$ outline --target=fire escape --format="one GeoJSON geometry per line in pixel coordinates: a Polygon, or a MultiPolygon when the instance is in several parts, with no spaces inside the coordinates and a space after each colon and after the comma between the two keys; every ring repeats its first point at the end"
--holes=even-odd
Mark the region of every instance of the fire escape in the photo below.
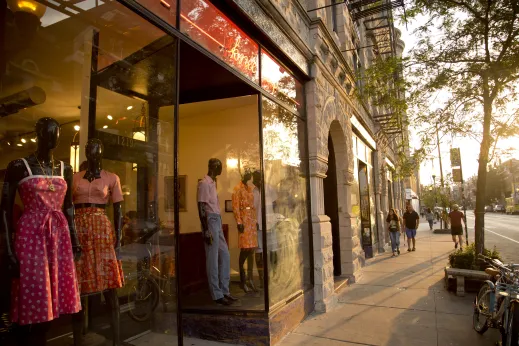
{"type": "MultiPolygon", "coordinates": [[[[392,58],[396,56],[396,49],[395,30],[393,18],[393,9],[400,7],[405,11],[404,0],[351,0],[347,2],[353,21],[360,25],[364,26],[367,40],[370,44],[365,48],[372,47],[375,58],[381,59],[392,58]]],[[[387,113],[374,115],[373,118],[381,127],[384,133],[389,137],[393,137],[399,135],[403,135],[403,119],[395,114],[392,109],[385,109],[387,113]]],[[[396,87],[401,72],[396,72],[393,76],[393,80],[387,81],[392,84],[392,87],[396,87]]],[[[397,90],[393,91],[398,94],[401,93],[397,90]]]]}

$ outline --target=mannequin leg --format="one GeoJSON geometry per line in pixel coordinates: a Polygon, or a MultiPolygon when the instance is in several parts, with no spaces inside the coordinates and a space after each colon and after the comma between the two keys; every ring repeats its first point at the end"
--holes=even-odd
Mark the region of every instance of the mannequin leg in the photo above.
{"type": "Polygon", "coordinates": [[[35,346],[45,346],[47,343],[47,333],[50,327],[50,322],[45,322],[43,323],[21,326],[17,333],[17,344],[20,346],[24,346],[28,345],[35,346]]]}
{"type": "Polygon", "coordinates": [[[250,289],[247,284],[245,275],[244,264],[247,258],[248,254],[248,249],[241,249],[240,252],[239,261],[240,281],[240,288],[242,288],[243,289],[245,293],[249,293],[250,289]]]}
{"type": "Polygon", "coordinates": [[[263,272],[264,274],[263,265],[263,253],[261,252],[259,253],[255,253],[255,259],[258,273],[260,282],[259,285],[260,289],[264,287],[264,281],[263,272]]]}
{"type": "Polygon", "coordinates": [[[248,249],[247,264],[248,268],[247,269],[247,281],[251,289],[256,292],[258,291],[254,284],[253,276],[254,262],[254,253],[255,249],[248,249]]]}
{"type": "Polygon", "coordinates": [[[104,297],[108,304],[109,308],[111,312],[111,324],[113,336],[113,346],[117,346],[120,345],[120,310],[118,298],[116,289],[111,289],[104,292],[104,297]]]}
{"type": "Polygon", "coordinates": [[[88,297],[81,297],[81,301],[82,309],[77,313],[72,315],[72,324],[73,334],[74,346],[81,346],[83,340],[85,329],[84,331],[85,319],[85,312],[88,308],[88,297]]]}

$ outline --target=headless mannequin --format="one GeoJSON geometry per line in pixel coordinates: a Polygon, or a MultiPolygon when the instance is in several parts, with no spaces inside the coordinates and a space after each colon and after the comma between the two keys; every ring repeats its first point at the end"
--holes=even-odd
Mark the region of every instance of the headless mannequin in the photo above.
{"type": "MultiPolygon", "coordinates": [[[[240,282],[240,286],[244,291],[246,293],[253,291],[257,292],[258,291],[254,285],[253,280],[253,269],[254,265],[253,261],[255,250],[254,248],[242,248],[240,251],[239,260],[240,282]],[[247,260],[247,281],[245,278],[244,264],[247,260]]],[[[252,173],[245,173],[242,178],[242,182],[246,187],[249,180],[250,181],[252,177],[252,173]]],[[[243,233],[246,227],[242,224],[237,224],[238,232],[243,233]]]]}
{"type": "MultiPolygon", "coordinates": [[[[85,174],[83,178],[91,182],[101,178],[103,151],[103,146],[101,141],[97,139],[89,139],[85,148],[85,152],[87,159],[87,166],[85,174]]],[[[113,336],[113,346],[119,345],[120,341],[120,311],[118,298],[116,289],[110,289],[103,292],[105,299],[108,304],[111,311],[111,320],[113,336]]],[[[74,345],[78,346],[82,344],[84,330],[83,330],[85,314],[84,309],[88,303],[88,296],[84,296],[81,300],[83,309],[72,317],[73,327],[74,345]]],[[[121,204],[119,201],[118,203],[113,203],[115,236],[116,241],[115,248],[116,254],[120,252],[121,240],[122,218],[123,218],[121,204]]]]}
{"type": "MultiPolygon", "coordinates": [[[[13,222],[13,209],[19,182],[29,174],[22,159],[18,159],[9,163],[5,177],[5,182],[2,193],[2,202],[0,208],[0,226],[5,235],[5,242],[12,275],[18,277],[20,273],[19,263],[12,243],[16,228],[13,222]]],[[[60,133],[60,124],[52,118],[40,118],[36,124],[37,148],[36,152],[25,158],[31,170],[34,175],[61,176],[61,167],[59,161],[54,161],[53,151],[58,145],[60,133]]],[[[72,197],[72,180],[73,172],[70,165],[64,164],[64,178],[68,186],[63,204],[63,211],[68,223],[75,260],[79,259],[81,253],[74,222],[74,207],[72,197]]],[[[38,323],[40,324],[21,326],[18,341],[19,345],[46,345],[46,335],[50,322],[38,323]]]]}
{"type": "MultiPolygon", "coordinates": [[[[208,245],[212,245],[213,239],[211,233],[209,232],[207,220],[207,212],[205,208],[205,203],[201,202],[198,202],[198,206],[199,218],[201,222],[204,240],[208,245]]],[[[207,175],[214,181],[216,181],[216,177],[222,173],[222,164],[220,160],[216,159],[211,159],[209,162],[207,175]]]]}

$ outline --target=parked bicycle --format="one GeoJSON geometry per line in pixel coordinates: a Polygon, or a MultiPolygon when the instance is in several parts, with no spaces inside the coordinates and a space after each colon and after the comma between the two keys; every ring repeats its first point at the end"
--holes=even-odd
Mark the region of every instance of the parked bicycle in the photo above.
{"type": "Polygon", "coordinates": [[[495,328],[500,330],[502,338],[502,346],[519,346],[519,264],[510,264],[506,265],[497,259],[493,259],[480,255],[479,259],[485,262],[489,267],[484,270],[493,279],[485,281],[476,297],[474,302],[473,327],[478,333],[483,334],[490,328],[495,328]]]}
{"type": "MultiPolygon", "coordinates": [[[[161,271],[162,266],[158,263],[153,262],[161,259],[160,251],[151,239],[159,232],[159,228],[155,227],[150,229],[142,236],[129,246],[134,248],[130,250],[138,260],[136,272],[127,273],[125,279],[128,283],[127,303],[121,312],[127,312],[132,319],[139,322],[143,322],[149,320],[160,303],[162,303],[164,313],[169,311],[168,306],[176,302],[175,280],[169,275],[161,271]]],[[[167,246],[163,246],[162,250],[167,246]]]]}

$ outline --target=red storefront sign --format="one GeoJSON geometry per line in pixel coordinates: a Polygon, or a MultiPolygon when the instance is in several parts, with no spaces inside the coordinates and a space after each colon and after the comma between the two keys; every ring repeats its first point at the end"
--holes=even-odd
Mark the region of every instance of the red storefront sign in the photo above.
{"type": "Polygon", "coordinates": [[[259,61],[259,46],[209,2],[202,0],[186,0],[181,2],[181,22],[180,28],[182,32],[220,58],[227,63],[241,72],[255,83],[259,83],[259,73],[258,69],[259,61]]]}
{"type": "MultiPolygon", "coordinates": [[[[246,76],[255,83],[259,83],[259,66],[260,50],[258,45],[232,22],[209,2],[204,0],[181,0],[180,28],[182,32],[246,76]]],[[[262,50],[261,55],[262,62],[261,79],[261,87],[266,91],[282,101],[295,111],[299,112],[302,105],[302,84],[298,81],[275,60],[262,50]]]]}

